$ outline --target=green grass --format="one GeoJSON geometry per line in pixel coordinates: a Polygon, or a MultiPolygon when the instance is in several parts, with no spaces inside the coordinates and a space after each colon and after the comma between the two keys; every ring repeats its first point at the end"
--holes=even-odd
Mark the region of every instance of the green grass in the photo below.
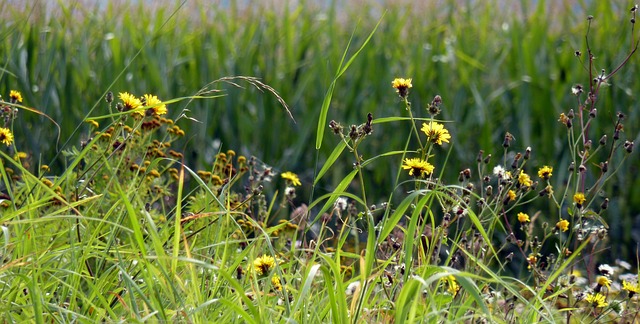
{"type": "MultiPolygon", "coordinates": [[[[0,150],[0,190],[12,199],[0,212],[2,228],[0,310],[6,321],[137,321],[247,322],[284,321],[308,322],[389,321],[463,321],[476,318],[499,322],[566,321],[568,308],[556,307],[566,294],[584,290],[584,286],[563,286],[573,268],[586,271],[593,285],[596,262],[581,255],[596,256],[607,263],[619,258],[636,265],[636,248],[631,237],[633,218],[640,210],[636,154],[627,155],[621,145],[610,158],[603,149],[587,164],[586,185],[593,185],[600,175],[597,159],[607,159],[613,171],[601,192],[610,199],[608,211],[600,213],[601,193],[588,193],[590,207],[601,216],[585,215],[590,224],[609,224],[607,239],[581,244],[574,229],[565,235],[550,232],[559,219],[581,222],[571,197],[584,186],[567,167],[583,148],[558,120],[559,114],[577,106],[570,86],[589,83],[589,74],[573,53],[579,49],[585,62],[586,14],[594,15],[589,37],[597,71],[615,68],[631,50],[630,4],[537,1],[509,7],[498,1],[447,1],[434,5],[397,1],[350,5],[335,1],[321,7],[314,2],[243,6],[232,0],[227,6],[198,1],[152,5],[141,2],[103,5],[2,2],[0,93],[6,101],[10,90],[20,90],[26,106],[10,124],[16,144],[0,150]],[[482,179],[497,164],[510,165],[515,153],[534,148],[525,168],[534,179],[539,166],[554,165],[552,182],[559,205],[547,198],[472,208],[487,188],[482,179]],[[169,131],[173,124],[165,120],[153,131],[103,100],[108,91],[158,95],[168,103],[169,115],[185,133],[185,137],[169,131]],[[436,94],[443,97],[442,119],[453,138],[445,147],[428,146],[412,128],[431,118],[426,109],[436,94]],[[409,179],[400,166],[403,157],[429,158],[442,182],[409,179]],[[261,181],[266,165],[299,173],[303,185],[289,202],[283,181],[261,181]],[[332,119],[348,127],[366,123],[368,113],[373,113],[373,133],[350,142],[333,135],[327,126],[332,119]],[[412,77],[411,116],[390,85],[394,77],[412,77]],[[541,215],[531,223],[536,233],[511,228],[506,219],[521,211],[541,215]],[[551,269],[527,270],[526,257],[536,253],[557,255],[551,269]],[[304,234],[293,229],[290,212],[307,202],[309,226],[304,234]],[[469,207],[465,218],[448,228],[442,225],[443,214],[456,204],[469,207]],[[256,274],[251,263],[264,253],[280,260],[267,275],[256,274]],[[511,230],[528,243],[521,249],[505,243],[511,230]],[[335,200],[347,196],[357,211],[335,209],[335,200]],[[491,164],[475,163],[479,149],[493,156],[491,164]],[[508,151],[501,146],[507,130],[516,137],[508,151]],[[460,170],[472,170],[473,180],[456,181],[460,170]],[[474,182],[478,190],[465,199],[463,186],[474,182]],[[463,245],[463,239],[486,248],[485,253],[463,245]],[[508,251],[516,252],[513,264],[503,261],[508,251]],[[274,274],[281,278],[284,290],[275,289],[274,274]],[[530,245],[535,233],[543,243],[540,248],[530,245]],[[574,254],[561,256],[557,248],[570,248],[574,254]],[[454,283],[462,287],[458,296],[449,291],[454,283]],[[237,173],[230,175],[224,164],[231,163],[237,173]],[[331,214],[331,222],[323,226],[324,212],[331,214]],[[14,159],[16,151],[27,152],[26,158],[14,159]],[[260,158],[242,163],[240,155],[260,158]],[[97,128],[86,123],[87,118],[100,122],[97,128]],[[466,260],[464,267],[457,264],[454,256],[466,260]],[[515,306],[505,314],[502,310],[511,303],[515,306]]],[[[598,117],[590,123],[595,150],[600,134],[612,134],[618,110],[625,113],[623,141],[637,139],[639,119],[634,90],[639,88],[637,55],[598,93],[598,117]]],[[[602,314],[569,296],[576,309],[570,320],[586,323],[602,314]]],[[[614,303],[637,307],[614,290],[607,296],[610,306],[599,319],[616,318],[614,303]]]]}

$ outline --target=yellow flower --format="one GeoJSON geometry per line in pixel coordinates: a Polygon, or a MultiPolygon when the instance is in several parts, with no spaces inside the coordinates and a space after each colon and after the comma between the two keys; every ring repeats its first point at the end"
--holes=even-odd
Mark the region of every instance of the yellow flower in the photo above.
{"type": "Polygon", "coordinates": [[[529,270],[531,270],[536,264],[538,260],[537,255],[532,253],[532,254],[529,255],[527,259],[528,267],[529,270]]]}
{"type": "Polygon", "coordinates": [[[269,273],[271,269],[275,267],[275,260],[272,256],[266,255],[262,255],[264,256],[259,257],[254,260],[253,265],[254,269],[258,275],[265,275],[269,273]]]}
{"type": "Polygon", "coordinates": [[[516,194],[514,190],[509,190],[507,194],[509,199],[509,201],[514,201],[516,198],[516,194]]]}
{"type": "Polygon", "coordinates": [[[140,100],[127,92],[123,92],[125,93],[119,93],[119,98],[121,99],[124,106],[124,111],[128,111],[136,109],[142,106],[142,104],[140,100]]]}
{"type": "Polygon", "coordinates": [[[20,152],[16,152],[14,156],[14,160],[17,161],[26,159],[28,156],[29,155],[25,152],[19,151],[20,152]]]}
{"type": "Polygon", "coordinates": [[[461,287],[460,286],[457,282],[455,276],[451,275],[442,278],[439,280],[445,283],[447,287],[447,291],[455,297],[458,293],[461,287]]]}
{"type": "Polygon", "coordinates": [[[543,179],[547,180],[552,176],[553,168],[545,165],[541,168],[540,168],[538,172],[538,176],[543,179]]]}
{"type": "Polygon", "coordinates": [[[634,294],[636,294],[640,293],[640,286],[637,282],[632,284],[632,283],[626,281],[626,280],[624,281],[623,282],[623,290],[627,290],[629,294],[629,298],[632,298],[634,294]]]}
{"type": "Polygon", "coordinates": [[[595,308],[602,308],[608,306],[608,304],[605,299],[605,295],[598,293],[594,294],[587,294],[586,301],[595,308]]]}
{"type": "Polygon", "coordinates": [[[427,135],[428,140],[439,145],[442,145],[442,142],[447,142],[448,144],[451,137],[447,129],[444,128],[444,125],[436,122],[430,122],[430,124],[423,123],[421,130],[427,135]]]}
{"type": "Polygon", "coordinates": [[[8,146],[10,146],[14,139],[14,137],[10,130],[8,128],[4,128],[0,127],[0,143],[3,143],[7,145],[8,146]]]}
{"type": "Polygon", "coordinates": [[[580,209],[586,200],[584,193],[580,192],[577,192],[573,197],[574,202],[575,202],[578,207],[580,209]]]}
{"type": "Polygon", "coordinates": [[[159,100],[157,96],[148,94],[145,94],[143,97],[146,106],[147,106],[154,110],[153,111],[154,115],[158,116],[161,115],[167,114],[168,111],[165,104],[163,104],[161,100],[159,100]]]}
{"type": "Polygon", "coordinates": [[[99,127],[99,123],[97,121],[90,119],[88,120],[85,121],[85,122],[91,125],[95,128],[98,128],[99,127]]]}
{"type": "Polygon", "coordinates": [[[525,187],[530,187],[533,183],[533,181],[531,180],[529,175],[523,172],[525,171],[521,170],[518,180],[519,184],[525,187]]]}
{"type": "Polygon", "coordinates": [[[395,88],[400,97],[405,98],[408,94],[408,89],[412,87],[411,83],[412,79],[410,78],[406,79],[402,78],[397,78],[392,81],[392,87],[395,88]]]}
{"type": "Polygon", "coordinates": [[[420,177],[424,177],[431,174],[434,170],[435,167],[426,161],[422,160],[419,158],[414,158],[410,159],[405,157],[404,165],[403,163],[402,168],[409,171],[409,176],[420,177]]]}
{"type": "Polygon", "coordinates": [[[599,276],[597,279],[597,284],[600,286],[604,286],[608,288],[610,288],[611,280],[604,276],[599,276]]]}
{"type": "Polygon", "coordinates": [[[15,90],[11,90],[9,95],[11,103],[21,103],[23,100],[22,96],[20,92],[15,90]]]}
{"type": "Polygon", "coordinates": [[[298,177],[295,173],[290,172],[286,171],[288,172],[283,172],[281,175],[282,178],[286,180],[294,186],[298,186],[302,184],[301,183],[298,177]]]}
{"type": "Polygon", "coordinates": [[[560,220],[562,221],[557,222],[556,227],[557,229],[563,231],[561,232],[565,232],[568,230],[570,223],[569,221],[562,219],[564,220],[560,220]]]}
{"type": "Polygon", "coordinates": [[[282,286],[281,281],[278,275],[274,275],[271,279],[272,286],[275,290],[282,291],[282,286]]]}
{"type": "Polygon", "coordinates": [[[528,214],[520,212],[517,216],[519,222],[522,223],[526,223],[530,222],[530,218],[528,214]]]}

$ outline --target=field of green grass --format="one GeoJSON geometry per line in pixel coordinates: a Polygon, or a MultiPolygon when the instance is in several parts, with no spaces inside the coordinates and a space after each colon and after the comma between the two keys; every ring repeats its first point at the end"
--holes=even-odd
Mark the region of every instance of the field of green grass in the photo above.
{"type": "Polygon", "coordinates": [[[632,1],[423,1],[260,1],[183,1],[158,1],[5,1],[0,3],[0,93],[4,101],[0,125],[0,312],[6,322],[180,321],[191,322],[372,322],[437,321],[542,322],[639,321],[637,291],[638,242],[640,238],[640,185],[638,156],[629,143],[639,141],[640,55],[631,55],[640,37],[632,22],[632,1]],[[125,91],[139,97],[151,93],[165,102],[168,114],[162,115],[149,97],[132,114],[125,91]],[[436,166],[428,177],[409,177],[406,158],[419,158],[436,166]],[[449,143],[437,144],[420,127],[438,121],[452,135],[449,143]],[[412,78],[408,97],[391,87],[395,78],[412,78]],[[514,181],[492,174],[494,166],[512,167],[514,181]],[[549,180],[536,174],[545,164],[554,168],[549,180]],[[572,109],[576,112],[571,129],[561,117],[572,109]],[[597,84],[597,99],[588,102],[589,84],[597,84]],[[616,265],[610,275],[597,269],[604,263],[616,265]],[[11,102],[11,90],[20,92],[22,101],[11,102]],[[4,130],[12,132],[13,141],[3,141],[4,130]],[[572,93],[578,83],[586,90],[577,96],[572,93]],[[518,175],[530,174],[536,186],[518,175]],[[571,222],[566,234],[561,220],[571,222]],[[443,102],[434,106],[436,94],[443,102]]]}

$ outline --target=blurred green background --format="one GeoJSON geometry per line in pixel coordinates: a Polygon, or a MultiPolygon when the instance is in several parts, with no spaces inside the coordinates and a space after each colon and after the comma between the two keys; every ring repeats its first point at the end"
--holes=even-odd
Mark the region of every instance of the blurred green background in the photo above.
{"type": "MultiPolygon", "coordinates": [[[[212,86],[228,94],[222,99],[185,101],[168,106],[174,119],[184,111],[200,123],[183,119],[178,123],[187,133],[183,144],[187,163],[196,168],[207,168],[220,147],[255,156],[282,171],[291,170],[302,176],[307,198],[314,175],[339,140],[327,130],[322,148],[317,152],[314,146],[320,106],[351,36],[351,56],[383,16],[378,31],[337,84],[328,116],[346,125],[363,123],[369,111],[376,117],[407,115],[390,84],[395,77],[413,77],[410,99],[417,117],[427,117],[424,108],[437,93],[444,99],[442,118],[454,122],[448,126],[453,136],[452,152],[444,177],[454,184],[459,171],[468,167],[474,171],[477,152],[481,149],[497,158],[502,155],[502,139],[506,130],[515,136],[514,150],[533,149],[530,174],[545,164],[553,165],[557,192],[566,176],[568,162],[566,129],[556,121],[559,114],[577,106],[570,87],[576,83],[588,84],[589,76],[573,52],[585,51],[586,15],[594,16],[589,40],[596,58],[596,70],[614,68],[630,51],[632,34],[628,1],[421,1],[399,0],[363,1],[163,1],[0,1],[1,28],[0,93],[7,99],[10,88],[23,92],[24,104],[46,113],[60,124],[62,142],[56,147],[56,129],[48,119],[24,111],[14,125],[17,149],[29,152],[33,160],[51,164],[54,173],[63,169],[65,161],[57,152],[88,138],[88,127],[82,124],[90,110],[93,117],[109,112],[103,98],[106,91],[156,94],[162,99],[190,96],[215,79],[227,76],[255,76],[275,89],[288,103],[295,118],[295,124],[272,95],[243,84],[244,90],[221,82],[212,86]]],[[[635,256],[639,230],[640,198],[637,156],[635,152],[604,190],[612,202],[605,218],[616,241],[611,254],[614,258],[635,256]]],[[[638,56],[634,58],[601,92],[597,108],[599,116],[590,133],[595,144],[603,133],[611,136],[617,110],[627,114],[623,139],[638,141],[640,118],[636,93],[640,88],[638,56]]],[[[409,125],[396,123],[374,126],[374,134],[360,147],[366,158],[404,147],[409,125]]],[[[371,202],[385,201],[395,179],[399,157],[381,159],[366,171],[374,183],[368,188],[371,202]]],[[[346,153],[340,164],[333,167],[318,186],[315,196],[331,190],[351,168],[352,160],[346,153]]],[[[549,210],[542,198],[531,210],[549,210]]],[[[542,215],[555,222],[559,215],[542,215]]],[[[445,154],[436,157],[441,163],[445,154]]]]}

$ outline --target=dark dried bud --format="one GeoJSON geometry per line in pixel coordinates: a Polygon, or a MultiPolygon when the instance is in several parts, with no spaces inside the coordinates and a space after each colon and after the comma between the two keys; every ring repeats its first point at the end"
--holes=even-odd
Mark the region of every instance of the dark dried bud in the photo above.
{"type": "Polygon", "coordinates": [[[466,187],[468,191],[472,192],[473,191],[475,186],[474,185],[473,183],[468,183],[466,187]]]}
{"type": "Polygon", "coordinates": [[[597,110],[598,109],[594,108],[590,110],[589,115],[590,118],[595,118],[597,114],[597,110]]]}
{"type": "Polygon", "coordinates": [[[476,162],[477,161],[478,163],[482,162],[483,158],[484,151],[482,150],[480,150],[477,156],[476,162]]]}
{"type": "Polygon", "coordinates": [[[492,196],[493,190],[492,186],[490,185],[486,187],[486,196],[488,197],[492,196]]]}
{"type": "Polygon", "coordinates": [[[582,55],[581,51],[577,50],[574,52],[574,54],[576,57],[580,57],[582,55]]]}
{"type": "Polygon", "coordinates": [[[566,123],[566,127],[569,129],[572,128],[572,120],[570,119],[568,119],[566,123]]]}
{"type": "Polygon", "coordinates": [[[606,173],[608,170],[608,162],[606,161],[600,163],[600,167],[603,173],[606,173]]]}
{"type": "Polygon", "coordinates": [[[618,112],[617,115],[619,121],[622,121],[625,117],[624,113],[620,112],[618,112]]]}
{"type": "Polygon", "coordinates": [[[575,169],[575,163],[573,162],[571,162],[569,168],[568,166],[568,170],[569,172],[573,172],[575,169]]]}
{"type": "Polygon", "coordinates": [[[484,159],[484,163],[486,164],[490,163],[491,158],[491,154],[488,154],[486,158],[484,159]]]}
{"type": "Polygon", "coordinates": [[[636,21],[635,18],[631,18],[630,21],[632,24],[635,24],[636,21]]]}
{"type": "Polygon", "coordinates": [[[508,262],[512,262],[514,255],[513,251],[512,253],[511,251],[505,258],[506,261],[508,262]]]}
{"type": "Polygon", "coordinates": [[[599,143],[601,146],[606,145],[607,139],[607,135],[605,135],[607,134],[603,135],[599,141],[599,143]]]}
{"type": "Polygon", "coordinates": [[[106,94],[105,99],[107,103],[112,103],[114,99],[114,97],[113,92],[110,91],[106,94]]]}
{"type": "Polygon", "coordinates": [[[585,151],[587,151],[591,149],[592,147],[592,142],[593,141],[589,140],[585,143],[584,142],[584,147],[585,151]]]}
{"type": "Polygon", "coordinates": [[[428,106],[427,109],[430,115],[434,116],[439,114],[441,112],[440,108],[439,108],[442,103],[442,99],[440,95],[436,95],[432,101],[428,106]]]}
{"type": "Polygon", "coordinates": [[[613,137],[614,141],[615,141],[619,140],[620,136],[620,131],[621,130],[617,129],[614,131],[614,135],[613,137]]]}
{"type": "Polygon", "coordinates": [[[587,18],[588,22],[589,21],[593,20],[594,17],[592,15],[588,15],[587,18]]]}
{"type": "Polygon", "coordinates": [[[491,177],[487,175],[485,176],[484,176],[483,180],[485,183],[489,183],[491,181],[491,177]]]}
{"type": "Polygon", "coordinates": [[[632,153],[634,145],[634,142],[630,141],[625,141],[624,145],[623,145],[625,149],[628,153],[632,153]]]}
{"type": "Polygon", "coordinates": [[[637,4],[633,6],[632,7],[630,10],[631,13],[635,13],[638,9],[638,5],[637,4]]]}
{"type": "Polygon", "coordinates": [[[357,126],[355,125],[351,125],[350,129],[349,136],[353,141],[356,141],[358,139],[359,135],[357,130],[357,126]]]}
{"type": "Polygon", "coordinates": [[[601,207],[602,210],[606,210],[608,208],[609,202],[609,198],[605,198],[600,207],[601,207]]]}
{"type": "Polygon", "coordinates": [[[509,147],[512,140],[513,140],[513,137],[508,131],[505,135],[503,143],[503,147],[505,148],[507,148],[509,147]]]}
{"type": "Polygon", "coordinates": [[[363,133],[366,135],[370,135],[372,132],[372,122],[373,118],[371,113],[368,113],[367,117],[367,121],[363,127],[362,128],[363,133]]]}
{"type": "Polygon", "coordinates": [[[332,120],[329,122],[329,126],[332,130],[335,135],[337,135],[342,134],[343,130],[343,127],[338,123],[334,120],[332,120]]]}
{"type": "Polygon", "coordinates": [[[578,169],[580,173],[582,173],[586,172],[587,169],[585,165],[581,164],[578,169]]]}
{"type": "Polygon", "coordinates": [[[464,175],[465,179],[470,179],[471,177],[471,170],[468,168],[462,171],[464,175]]]}
{"type": "Polygon", "coordinates": [[[117,110],[121,112],[124,111],[124,105],[121,103],[117,103],[116,108],[117,110]]]}
{"type": "Polygon", "coordinates": [[[531,157],[530,156],[532,150],[531,147],[527,147],[525,151],[524,158],[526,160],[527,160],[531,157]]]}
{"type": "Polygon", "coordinates": [[[463,171],[460,171],[458,179],[459,182],[463,182],[464,180],[464,175],[463,171]]]}
{"type": "Polygon", "coordinates": [[[567,115],[567,116],[569,119],[573,119],[575,116],[574,110],[572,109],[570,109],[567,115]]]}

